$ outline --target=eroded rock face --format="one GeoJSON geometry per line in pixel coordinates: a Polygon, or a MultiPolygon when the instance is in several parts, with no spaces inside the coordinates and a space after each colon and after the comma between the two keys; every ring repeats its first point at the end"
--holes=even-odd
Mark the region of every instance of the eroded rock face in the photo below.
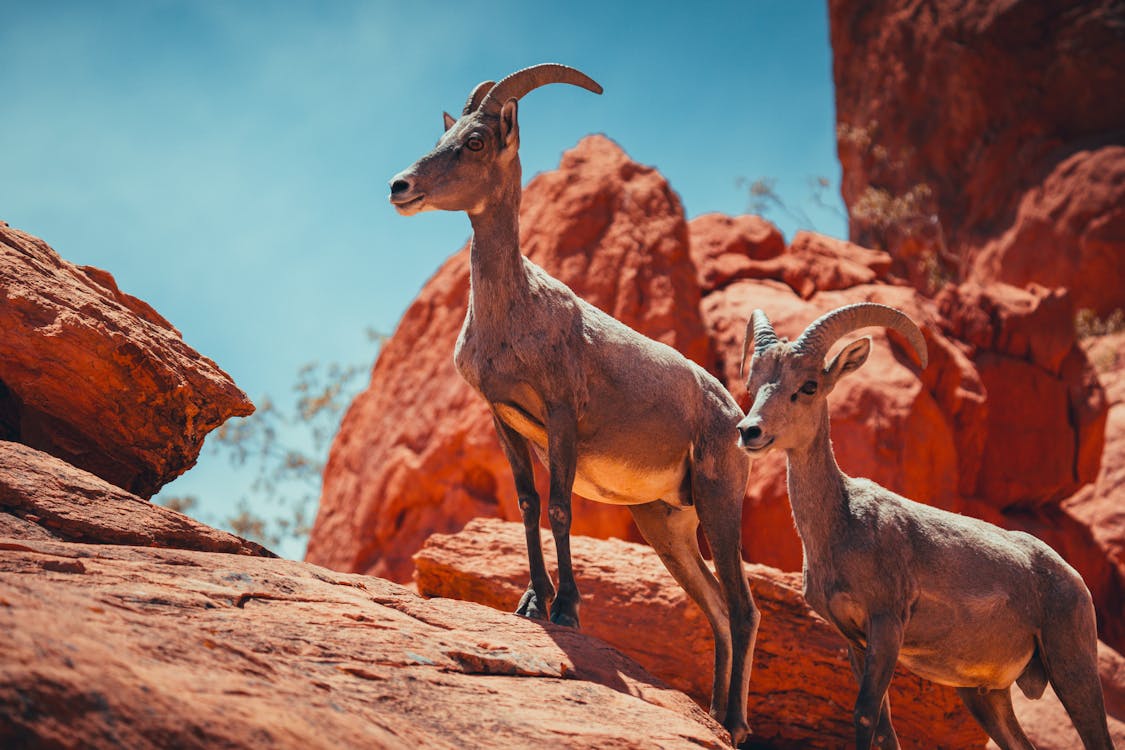
{"type": "Polygon", "coordinates": [[[242,555],[274,557],[273,553],[257,544],[208,526],[180,513],[144,500],[61,460],[18,443],[0,441],[0,536],[105,544],[188,549],[242,555]]]}
{"type": "MultiPolygon", "coordinates": [[[[477,516],[519,518],[511,471],[499,448],[486,404],[463,380],[452,364],[454,347],[466,310],[468,294],[468,248],[450,258],[407,310],[393,338],[383,347],[369,387],[350,407],[329,455],[318,517],[308,547],[307,560],[331,567],[407,580],[413,571],[410,557],[432,531],[455,531],[477,516]]],[[[644,334],[668,344],[704,365],[710,358],[710,347],[698,311],[700,292],[688,254],[687,228],[679,200],[656,170],[631,161],[617,145],[602,136],[590,136],[564,155],[558,170],[536,176],[524,190],[521,214],[521,246],[527,256],[586,299],[644,334]]],[[[626,509],[576,499],[574,533],[640,539],[626,509]]],[[[540,473],[539,492],[546,493],[546,477],[540,473]]]]}
{"type": "MultiPolygon", "coordinates": [[[[808,608],[801,595],[800,576],[759,565],[746,566],[756,601],[763,612],[750,687],[749,716],[755,739],[777,747],[837,748],[855,741],[851,707],[857,691],[842,638],[808,608]]],[[[656,554],[641,544],[573,537],[572,547],[583,596],[583,631],[611,643],[653,673],[707,706],[711,696],[712,634],[704,616],[666,572],[656,554]]],[[[424,595],[449,597],[486,604],[506,612],[514,609],[527,584],[522,525],[491,519],[476,519],[457,535],[433,535],[415,557],[417,590],[424,595]]],[[[892,683],[891,698],[896,730],[905,747],[930,747],[938,737],[945,748],[981,747],[986,738],[952,691],[900,671],[892,683]]],[[[547,559],[552,561],[554,552],[548,541],[547,559]]]]}
{"type": "Polygon", "coordinates": [[[1125,116],[1125,8],[1115,0],[1082,2],[1026,0],[915,3],[911,0],[833,0],[829,3],[843,197],[852,216],[851,239],[865,245],[887,248],[896,258],[896,268],[919,286],[933,285],[935,276],[1070,288],[1075,305],[1105,314],[1125,305],[1125,155],[1120,133],[1125,116]]]}
{"type": "Polygon", "coordinates": [[[477,605],[447,600],[426,601],[402,586],[369,577],[335,573],[313,565],[249,555],[125,545],[120,542],[210,547],[224,534],[183,518],[170,536],[166,510],[118,492],[96,499],[87,493],[99,480],[61,471],[48,456],[38,460],[62,476],[42,494],[21,494],[43,476],[26,447],[1,451],[0,476],[0,626],[5,634],[4,658],[0,660],[0,747],[168,748],[351,747],[410,748],[511,747],[726,748],[726,733],[685,695],[671,689],[605,643],[572,630],[534,623],[477,605]],[[60,540],[76,528],[88,544],[60,540]]]}
{"type": "MultiPolygon", "coordinates": [[[[1088,584],[1101,601],[1107,602],[1100,625],[1105,639],[1121,650],[1125,645],[1125,331],[1088,339],[1083,343],[1105,389],[1109,408],[1105,434],[1105,447],[1100,459],[1100,468],[1094,483],[1083,488],[1062,503],[1061,511],[1085,532],[1083,536],[1073,535],[1086,542],[1082,554],[1091,560],[1087,567],[1100,571],[1087,577],[1088,584]],[[1108,562],[1108,570],[1097,564],[1100,559],[1108,562]]],[[[1125,682],[1125,670],[1120,677],[1125,682]]]]}
{"type": "Polygon", "coordinates": [[[0,425],[0,439],[21,442],[83,468],[128,491],[146,498],[194,464],[206,434],[231,416],[246,416],[254,409],[247,397],[217,365],[184,343],[179,332],[144,302],[120,291],[109,272],[67,263],[42,241],[0,222],[0,425]]]}

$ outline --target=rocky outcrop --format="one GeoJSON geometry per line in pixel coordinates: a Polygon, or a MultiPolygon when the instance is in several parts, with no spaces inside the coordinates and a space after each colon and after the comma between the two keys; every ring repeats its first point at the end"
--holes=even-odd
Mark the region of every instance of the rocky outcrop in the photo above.
{"type": "MultiPolygon", "coordinates": [[[[1125,376],[1125,331],[1086,339],[1084,346],[1106,391],[1109,410],[1105,434],[1105,447],[1100,460],[1100,468],[1094,483],[1083,488],[1061,504],[1060,515],[1068,527],[1076,530],[1069,536],[1074,540],[1072,556],[1086,560],[1084,576],[1099,601],[1116,603],[1113,607],[1106,606],[1101,626],[1104,638],[1120,650],[1125,642],[1125,376]]],[[[1125,682],[1125,669],[1120,677],[1125,682]]]]}
{"type": "Polygon", "coordinates": [[[0,391],[0,439],[20,442],[58,457],[145,499],[194,464],[206,434],[231,416],[251,414],[254,406],[217,365],[184,343],[180,333],[146,303],[120,291],[109,272],[64,261],[42,241],[0,222],[0,391]]]}
{"type": "MultiPolygon", "coordinates": [[[[755,739],[773,747],[838,748],[854,740],[851,706],[857,691],[842,637],[809,609],[801,595],[800,576],[759,565],[747,565],[747,571],[762,617],[750,687],[749,716],[755,739]]],[[[643,545],[576,537],[571,542],[583,597],[583,631],[609,642],[656,675],[707,706],[711,689],[712,639],[706,619],[664,569],[656,554],[643,545]]],[[[433,535],[415,557],[417,568],[415,579],[420,594],[478,602],[505,611],[513,611],[526,587],[526,558],[521,524],[478,518],[456,535],[433,535]]],[[[987,738],[952,691],[900,671],[892,683],[891,699],[897,732],[905,747],[932,747],[938,737],[942,748],[980,748],[987,738]]],[[[546,553],[553,561],[553,546],[546,553]]]]}
{"type": "Polygon", "coordinates": [[[1076,306],[1106,314],[1125,305],[1125,140],[1125,97],[1125,8],[1115,0],[1075,3],[1062,0],[968,1],[832,0],[829,4],[843,196],[851,217],[851,238],[860,244],[885,248],[895,256],[896,269],[921,287],[934,287],[948,279],[1069,288],[1076,306]]]}
{"type": "Polygon", "coordinates": [[[257,544],[198,522],[185,515],[142,499],[49,455],[17,443],[0,441],[0,536],[90,543],[185,549],[241,555],[274,557],[273,553],[257,544]]]}
{"type": "Polygon", "coordinates": [[[726,733],[687,697],[668,687],[603,642],[572,630],[535,623],[473,604],[444,600],[426,601],[400,585],[363,576],[339,574],[309,564],[254,556],[252,546],[227,545],[231,554],[198,551],[230,536],[111,489],[95,478],[16,445],[0,452],[0,625],[6,637],[0,665],[0,747],[168,748],[508,747],[725,748],[726,733]]]}
{"type": "MultiPolygon", "coordinates": [[[[411,556],[432,531],[455,531],[477,516],[519,517],[510,470],[500,450],[485,401],[466,384],[453,366],[452,353],[466,310],[468,290],[468,248],[449,258],[406,312],[393,337],[382,349],[367,390],[351,405],[330,452],[318,516],[309,543],[307,560],[338,569],[365,572],[405,581],[412,574],[411,556]]],[[[658,171],[631,161],[617,145],[602,136],[590,136],[564,155],[559,170],[536,176],[525,188],[521,211],[521,245],[526,255],[588,300],[644,334],[669,344],[702,364],[710,360],[710,349],[698,311],[700,292],[688,254],[687,228],[680,202],[658,171]]],[[[574,533],[639,539],[626,509],[583,501],[574,518],[574,533]]]]}

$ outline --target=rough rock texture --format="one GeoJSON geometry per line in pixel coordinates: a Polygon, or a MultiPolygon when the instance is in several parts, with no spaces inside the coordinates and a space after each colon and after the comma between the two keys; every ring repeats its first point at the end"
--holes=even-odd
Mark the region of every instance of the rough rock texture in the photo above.
{"type": "Polygon", "coordinates": [[[1125,7],[1117,0],[1011,0],[1007,1],[832,0],[829,4],[836,90],[839,154],[843,169],[842,192],[852,218],[851,238],[860,244],[887,248],[896,257],[896,268],[920,285],[932,285],[946,275],[983,282],[999,280],[1021,286],[1030,282],[1071,288],[1077,308],[1093,308],[1103,315],[1125,304],[1125,96],[1125,7]]]}
{"type": "MultiPolygon", "coordinates": [[[[755,739],[774,747],[839,748],[855,739],[851,716],[857,689],[846,654],[844,641],[806,606],[800,592],[800,576],[759,565],[746,566],[755,597],[763,613],[752,676],[749,709],[755,739]]],[[[583,594],[583,631],[610,642],[652,672],[705,705],[710,701],[712,650],[711,630],[701,612],[667,574],[655,553],[643,545],[575,537],[572,545],[583,594]]],[[[513,610],[527,584],[522,525],[491,519],[477,519],[456,535],[433,535],[415,557],[417,588],[422,595],[448,597],[478,602],[503,610],[513,610]]],[[[896,729],[905,747],[981,748],[986,738],[952,691],[900,671],[893,682],[891,696],[896,729]]]]}
{"type": "MultiPolygon", "coordinates": [[[[519,517],[510,469],[500,450],[484,400],[465,383],[453,366],[452,355],[468,302],[468,248],[449,258],[406,312],[394,336],[382,349],[368,389],[356,399],[345,417],[329,456],[318,517],[309,543],[307,560],[337,569],[370,573],[402,581],[411,576],[411,555],[432,531],[455,531],[476,516],[519,517]]],[[[536,176],[525,188],[521,213],[521,245],[526,255],[588,300],[644,334],[669,344],[702,364],[710,360],[710,348],[698,312],[700,293],[688,254],[687,228],[680,202],[659,172],[631,161],[617,145],[602,136],[590,136],[564,155],[558,170],[536,176]]],[[[626,509],[577,500],[574,533],[639,538],[626,509]]]]}
{"type": "Polygon", "coordinates": [[[1083,343],[1106,389],[1109,411],[1105,435],[1105,447],[1096,481],[1062,503],[1062,513],[1083,531],[1084,535],[1074,534],[1073,538],[1085,541],[1083,553],[1094,560],[1088,567],[1098,570],[1094,564],[1100,559],[1109,560],[1110,570],[1099,576],[1091,586],[1102,601],[1115,602],[1116,606],[1106,611],[1103,624],[1103,638],[1112,643],[1120,650],[1125,642],[1125,331],[1088,339],[1083,343]]]}
{"type": "MultiPolygon", "coordinates": [[[[68,542],[53,539],[62,517],[89,538],[106,529],[105,541],[144,536],[155,516],[137,511],[147,503],[109,495],[92,503],[86,489],[98,483],[68,474],[33,500],[45,511],[39,526],[10,514],[6,490],[0,514],[0,626],[6,637],[0,668],[0,747],[183,748],[498,747],[725,748],[726,733],[687,697],[663,684],[606,644],[576,631],[535,623],[476,605],[446,600],[425,601],[401,585],[362,576],[338,574],[306,563],[192,550],[68,542]],[[111,509],[130,504],[138,506],[107,521],[111,509]]],[[[6,460],[0,471],[9,484],[29,483],[11,474],[42,476],[21,448],[20,463],[6,460]]],[[[181,531],[164,542],[209,545],[221,533],[196,527],[196,537],[181,531]]]]}
{"type": "Polygon", "coordinates": [[[142,499],[49,455],[17,443],[0,441],[0,535],[76,542],[193,549],[202,551],[273,557],[273,553],[257,544],[203,524],[185,515],[142,499]]]}
{"type": "MultiPolygon", "coordinates": [[[[1021,725],[1038,750],[1074,750],[1081,747],[1081,741],[1067,713],[1049,685],[1042,698],[1034,701],[1028,699],[1017,689],[1012,690],[1013,704],[1021,725]]],[[[1115,747],[1125,747],[1125,658],[1104,644],[1099,643],[1099,672],[1107,710],[1109,728],[1115,747]]],[[[986,747],[990,750],[997,750],[998,746],[991,740],[986,747]]]]}
{"type": "Polygon", "coordinates": [[[79,267],[62,259],[42,241],[0,222],[0,387],[0,439],[17,441],[55,455],[128,491],[146,498],[194,464],[206,434],[231,416],[251,414],[254,406],[217,365],[185,344],[179,332],[147,304],[120,291],[109,273],[92,267],[79,267]]]}

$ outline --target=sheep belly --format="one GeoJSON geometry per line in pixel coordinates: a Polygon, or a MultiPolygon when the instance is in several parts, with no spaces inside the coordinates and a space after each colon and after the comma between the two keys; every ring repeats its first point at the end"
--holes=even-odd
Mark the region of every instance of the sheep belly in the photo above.
{"type": "MultiPolygon", "coordinates": [[[[686,471],[686,454],[679,459],[659,465],[643,465],[632,463],[615,456],[597,452],[596,446],[580,445],[573,491],[581,497],[608,504],[633,505],[662,500],[674,505],[690,502],[681,495],[686,471]]],[[[544,466],[549,465],[547,454],[547,434],[545,428],[521,409],[499,402],[493,406],[500,419],[527,439],[544,466]]]]}
{"type": "Polygon", "coordinates": [[[921,595],[906,631],[900,655],[901,662],[915,674],[938,683],[960,687],[983,687],[997,689],[1008,687],[1023,670],[1034,653],[1034,637],[1026,622],[1010,607],[1008,594],[1000,590],[921,595]]]}
{"type": "Polygon", "coordinates": [[[680,490],[685,473],[683,464],[663,467],[639,466],[629,464],[616,458],[595,455],[585,456],[580,454],[577,466],[574,492],[582,497],[609,504],[634,505],[661,499],[674,505],[681,503],[680,490]]]}

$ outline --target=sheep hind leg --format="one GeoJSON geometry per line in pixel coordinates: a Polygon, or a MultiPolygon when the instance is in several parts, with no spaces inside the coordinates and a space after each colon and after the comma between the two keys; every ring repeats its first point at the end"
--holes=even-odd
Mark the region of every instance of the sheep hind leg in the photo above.
{"type": "Polygon", "coordinates": [[[692,499],[714,560],[716,574],[726,603],[731,639],[732,661],[727,710],[722,722],[737,745],[750,734],[746,705],[755,644],[760,620],[760,613],[751,594],[743,565],[741,538],[742,505],[749,471],[748,461],[733,439],[728,438],[726,430],[716,428],[711,439],[704,438],[694,448],[692,459],[692,499]]]}
{"type": "Polygon", "coordinates": [[[1035,747],[1024,733],[1017,720],[1012,705],[1010,688],[989,690],[980,688],[965,687],[956,689],[959,695],[973,716],[1002,750],[1035,750],[1035,747]]]}
{"type": "Polygon", "coordinates": [[[671,575],[705,614],[713,631],[715,648],[712,695],[710,710],[712,717],[721,722],[726,715],[731,673],[731,637],[728,611],[718,581],[707,566],[699,550],[696,534],[699,522],[694,507],[675,508],[661,500],[641,505],[629,506],[635,522],[643,537],[659,556],[671,575]]]}
{"type": "MultiPolygon", "coordinates": [[[[1084,587],[1076,596],[1078,602],[1063,606],[1046,617],[1039,636],[1039,651],[1051,684],[1071,719],[1086,750],[1113,750],[1113,743],[1109,731],[1097,663],[1097,639],[1094,607],[1084,587]]],[[[1065,603],[1067,598],[1059,596],[1059,603],[1065,603]]]]}

